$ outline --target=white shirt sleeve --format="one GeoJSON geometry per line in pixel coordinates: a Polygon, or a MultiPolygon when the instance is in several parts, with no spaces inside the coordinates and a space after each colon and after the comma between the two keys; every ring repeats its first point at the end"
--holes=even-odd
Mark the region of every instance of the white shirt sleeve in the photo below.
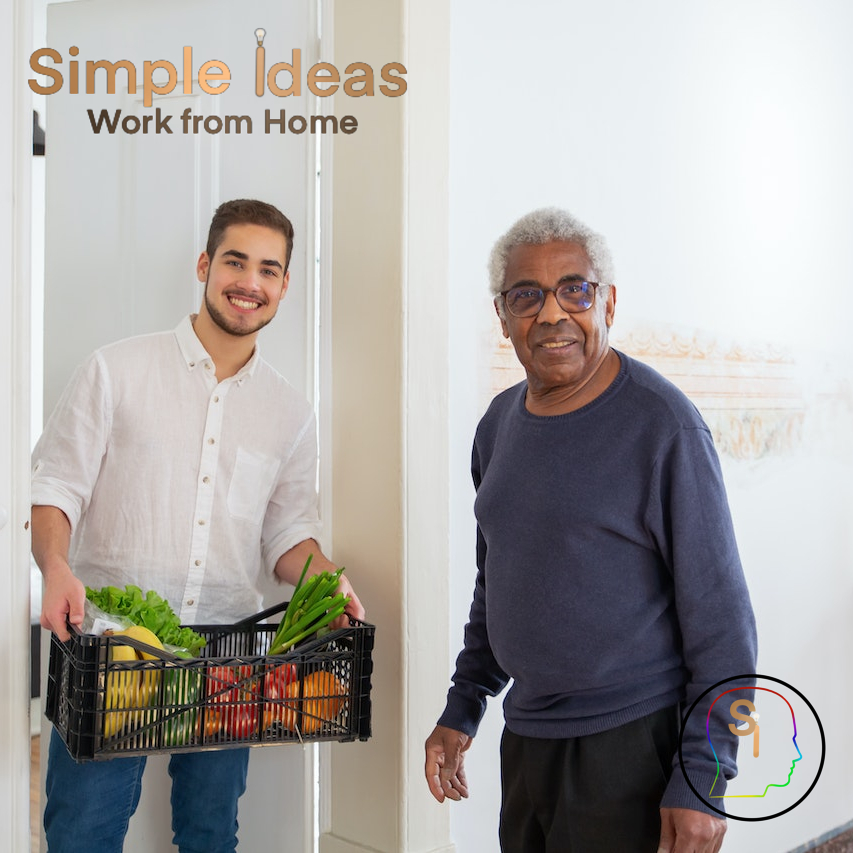
{"type": "Polygon", "coordinates": [[[318,516],[316,483],[318,458],[315,420],[312,414],[306,422],[290,456],[280,467],[278,481],[268,504],[262,530],[262,555],[266,571],[271,575],[280,556],[302,541],[309,539],[318,539],[321,528],[318,516]]]}
{"type": "Polygon", "coordinates": [[[64,511],[74,531],[87,506],[99,474],[102,460],[107,448],[112,416],[111,390],[105,363],[97,351],[78,367],[56,406],[33,452],[32,504],[55,506],[64,511]]]}

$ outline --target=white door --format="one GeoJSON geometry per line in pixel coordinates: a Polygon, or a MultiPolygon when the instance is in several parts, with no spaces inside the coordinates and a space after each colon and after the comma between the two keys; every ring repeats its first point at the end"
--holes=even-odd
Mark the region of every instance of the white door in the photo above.
{"type": "MultiPolygon", "coordinates": [[[[303,72],[318,59],[314,2],[206,0],[87,0],[48,7],[48,45],[62,54],[62,64],[43,60],[64,75],[63,89],[48,96],[48,126],[45,285],[45,414],[50,412],[75,365],[95,347],[129,335],[174,327],[182,315],[197,309],[202,292],[193,272],[213,210],[221,201],[238,197],[257,197],[279,206],[294,222],[296,238],[289,291],[275,320],[259,339],[264,356],[309,397],[313,389],[315,136],[265,131],[264,110],[309,116],[315,109],[305,96],[284,98],[255,95],[256,29],[264,28],[266,63],[290,62],[293,48],[300,48],[303,72]],[[129,60],[137,70],[139,90],[129,94],[124,70],[117,73],[116,94],[107,95],[105,71],[96,71],[96,94],[85,94],[85,62],[129,60]],[[177,68],[175,89],[145,108],[141,83],[146,61],[168,60],[177,68]],[[161,132],[93,131],[89,109],[96,120],[104,109],[112,121],[118,109],[132,131],[138,118],[155,115],[160,108],[161,132]],[[228,65],[231,83],[219,94],[205,94],[198,84],[199,67],[213,59],[228,65]],[[80,95],[70,93],[71,60],[78,62],[80,95]],[[226,116],[250,116],[253,127],[229,125],[226,116]],[[203,118],[194,133],[194,115],[206,118],[209,129],[222,125],[220,133],[206,133],[203,118]],[[186,109],[190,118],[185,133],[181,117],[186,109]],[[186,47],[191,47],[192,61],[185,69],[186,47]]],[[[311,850],[313,751],[290,746],[253,750],[248,791],[240,807],[241,849],[266,850],[311,850]]],[[[166,756],[149,759],[141,805],[131,825],[128,853],[158,853],[171,847],[166,756]]],[[[164,71],[155,81],[162,86],[168,78],[164,71]]]]}
{"type": "Polygon", "coordinates": [[[6,850],[27,850],[29,832],[27,783],[30,745],[28,726],[29,623],[28,595],[29,535],[26,529],[29,517],[29,244],[29,174],[31,150],[31,114],[26,102],[18,96],[18,85],[24,85],[17,72],[28,54],[27,23],[30,17],[22,2],[13,1],[0,6],[0,68],[8,85],[0,86],[0,110],[6,118],[0,130],[0,251],[3,267],[0,277],[0,570],[4,591],[0,605],[0,622],[3,626],[4,641],[0,650],[0,689],[3,697],[0,715],[0,842],[6,850]]]}

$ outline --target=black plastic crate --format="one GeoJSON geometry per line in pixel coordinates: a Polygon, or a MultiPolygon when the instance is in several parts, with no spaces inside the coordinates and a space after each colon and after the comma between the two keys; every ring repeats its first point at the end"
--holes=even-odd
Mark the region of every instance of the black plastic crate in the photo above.
{"type": "Polygon", "coordinates": [[[267,656],[277,626],[259,621],[287,608],[285,603],[232,626],[191,626],[208,641],[197,659],[185,660],[161,653],[154,660],[113,661],[111,648],[130,645],[156,655],[157,650],[128,638],[80,634],[72,625],[70,641],[62,643],[54,633],[51,638],[46,711],[75,761],[106,759],[123,755],[193,751],[243,746],[261,746],[295,742],[367,740],[371,734],[371,684],[374,626],[352,619],[349,626],[297,646],[284,655],[267,656]]]}

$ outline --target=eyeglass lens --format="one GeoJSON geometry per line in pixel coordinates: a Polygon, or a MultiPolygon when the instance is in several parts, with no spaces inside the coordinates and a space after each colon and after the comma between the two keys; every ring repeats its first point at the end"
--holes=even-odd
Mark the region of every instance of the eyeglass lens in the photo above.
{"type": "Polygon", "coordinates": [[[554,292],[558,303],[562,309],[570,313],[579,313],[587,310],[593,305],[595,290],[595,283],[580,281],[563,283],[554,289],[545,289],[524,285],[513,288],[505,292],[505,303],[509,311],[514,315],[520,317],[529,317],[539,313],[545,303],[545,293],[554,292]]]}

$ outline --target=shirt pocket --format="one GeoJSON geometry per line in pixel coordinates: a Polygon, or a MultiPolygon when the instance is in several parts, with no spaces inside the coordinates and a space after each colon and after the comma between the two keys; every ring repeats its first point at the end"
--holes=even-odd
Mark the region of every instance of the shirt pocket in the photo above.
{"type": "Polygon", "coordinates": [[[278,473],[281,460],[238,446],[234,469],[227,495],[227,505],[229,514],[233,517],[249,521],[257,525],[262,524],[278,473]]]}

